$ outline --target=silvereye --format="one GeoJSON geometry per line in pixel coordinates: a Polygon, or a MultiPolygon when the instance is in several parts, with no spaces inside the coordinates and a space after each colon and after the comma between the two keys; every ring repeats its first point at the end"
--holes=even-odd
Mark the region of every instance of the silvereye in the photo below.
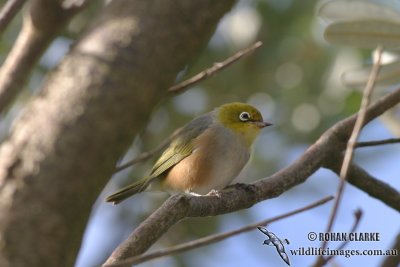
{"type": "Polygon", "coordinates": [[[198,195],[202,195],[222,189],[231,183],[234,178],[239,174],[249,159],[251,146],[261,129],[272,124],[264,122],[259,110],[250,105],[236,102],[222,105],[210,112],[196,118],[184,126],[174,138],[152,168],[150,175],[145,177],[134,183],[107,197],[105,201],[117,204],[130,196],[143,191],[147,188],[173,192],[184,192],[198,195]]]}

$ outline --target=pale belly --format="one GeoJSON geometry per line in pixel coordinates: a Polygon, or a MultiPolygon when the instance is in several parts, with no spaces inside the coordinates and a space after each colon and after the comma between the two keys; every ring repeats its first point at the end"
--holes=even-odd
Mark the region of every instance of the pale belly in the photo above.
{"type": "Polygon", "coordinates": [[[232,182],[240,172],[246,164],[249,158],[249,151],[246,145],[239,139],[230,132],[217,135],[210,130],[206,130],[197,141],[197,145],[192,153],[172,168],[167,175],[163,183],[166,190],[171,191],[178,191],[191,192],[203,195],[208,193],[212,190],[221,190],[232,182]]]}

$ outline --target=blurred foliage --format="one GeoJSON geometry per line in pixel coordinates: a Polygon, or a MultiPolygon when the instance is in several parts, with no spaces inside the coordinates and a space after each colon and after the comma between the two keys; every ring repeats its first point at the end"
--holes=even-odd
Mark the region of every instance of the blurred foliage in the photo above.
{"type": "MultiPolygon", "coordinates": [[[[378,31],[389,36],[388,43],[393,49],[400,41],[398,4],[393,1],[328,1],[321,4],[315,1],[271,0],[242,0],[221,22],[215,34],[207,47],[193,64],[189,65],[177,78],[177,82],[188,78],[258,40],[265,44],[253,54],[180,95],[166,100],[155,108],[152,118],[147,127],[133,143],[123,160],[127,160],[142,152],[155,147],[175,130],[196,116],[224,103],[234,101],[248,102],[258,107],[266,119],[275,125],[265,130],[258,140],[252,162],[243,176],[244,181],[255,180],[273,173],[293,159],[293,151],[297,148],[303,149],[318,138],[322,132],[339,120],[355,112],[360,104],[360,93],[352,88],[362,87],[368,74],[368,67],[362,71],[348,72],[343,76],[343,71],[357,68],[370,59],[370,50],[344,49],[330,45],[323,38],[325,27],[325,36],[330,42],[373,48],[382,40],[373,34],[378,31]],[[353,31],[363,32],[361,40],[353,31]],[[351,87],[346,87],[341,82],[342,78],[351,87]],[[316,15],[316,4],[319,14],[323,20],[316,15]],[[388,22],[395,26],[387,27],[388,22]]],[[[114,207],[102,203],[96,206],[91,224],[102,224],[101,220],[107,219],[112,227],[107,233],[113,241],[98,249],[97,258],[86,259],[95,265],[107,256],[127,233],[165,200],[166,195],[144,193],[114,207]]],[[[36,92],[47,72],[54,67],[85,28],[103,5],[103,1],[98,0],[73,20],[61,36],[55,40],[35,70],[29,84],[0,123],[0,140],[4,138],[13,118],[17,116],[32,94],[36,92]]],[[[188,219],[173,227],[156,246],[169,246],[219,231],[220,217],[188,219]]],[[[104,194],[146,174],[150,168],[152,160],[114,176],[104,194]]],[[[16,38],[21,23],[21,16],[17,16],[0,43],[0,57],[3,61],[16,38]]],[[[382,69],[380,80],[390,84],[398,82],[399,62],[393,61],[382,69]]],[[[181,254],[174,258],[172,266],[189,266],[190,257],[181,254]]],[[[249,211],[243,211],[233,214],[239,219],[250,215],[249,211]]],[[[392,58],[397,59],[397,54],[392,52],[392,58]]],[[[85,244],[94,247],[99,244],[85,244]]]]}
{"type": "MultiPolygon", "coordinates": [[[[348,45],[360,48],[375,48],[379,45],[383,46],[385,50],[380,71],[376,81],[375,97],[390,90],[391,86],[397,86],[400,82],[400,62],[399,58],[400,40],[400,5],[398,1],[390,0],[354,0],[350,1],[340,0],[333,0],[322,3],[318,10],[318,14],[327,24],[324,34],[326,40],[334,44],[348,45]]],[[[365,67],[345,71],[341,77],[344,84],[351,88],[362,89],[366,84],[371,70],[372,60],[365,67]]],[[[386,125],[396,137],[400,135],[400,108],[397,107],[388,112],[381,118],[386,125]]]]}

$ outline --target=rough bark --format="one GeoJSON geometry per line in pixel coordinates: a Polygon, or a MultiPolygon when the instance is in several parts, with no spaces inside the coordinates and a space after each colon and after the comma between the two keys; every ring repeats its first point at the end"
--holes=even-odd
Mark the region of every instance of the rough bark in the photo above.
{"type": "Polygon", "coordinates": [[[54,72],[50,74],[40,93],[27,108],[0,149],[0,266],[73,266],[92,205],[114,170],[117,159],[121,156],[136,134],[145,123],[153,106],[165,96],[166,90],[173,82],[177,74],[199,51],[207,42],[223,14],[230,9],[235,1],[137,0],[113,0],[103,11],[92,26],[72,49],[54,72]]]}
{"type": "MultiPolygon", "coordinates": [[[[67,5],[62,1],[46,0],[32,0],[24,15],[23,26],[14,45],[0,69],[0,113],[4,111],[13,101],[18,94],[24,87],[33,69],[46,49],[60,31],[64,30],[64,26],[91,0],[78,2],[67,5]]],[[[1,32],[1,24],[0,26],[0,34],[1,32]]]]}

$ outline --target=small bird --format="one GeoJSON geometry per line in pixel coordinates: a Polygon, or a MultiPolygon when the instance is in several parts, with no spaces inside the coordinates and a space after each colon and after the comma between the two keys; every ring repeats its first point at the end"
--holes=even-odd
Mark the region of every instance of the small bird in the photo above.
{"type": "Polygon", "coordinates": [[[149,175],[109,196],[104,200],[117,204],[129,197],[146,189],[173,192],[184,192],[196,195],[204,195],[211,192],[217,192],[230,184],[248,162],[250,155],[251,145],[262,129],[273,124],[264,122],[261,113],[254,107],[244,103],[235,102],[222,105],[209,112],[194,119],[183,127],[175,136],[153,167],[149,175]]]}
{"type": "MultiPolygon", "coordinates": [[[[260,231],[269,237],[268,238],[267,240],[264,240],[263,244],[269,245],[271,246],[275,246],[276,249],[279,255],[282,259],[286,263],[290,266],[290,261],[288,256],[285,250],[285,248],[281,239],[279,238],[273,233],[267,230],[266,228],[262,227],[257,227],[259,231],[260,231]]],[[[284,241],[286,244],[290,244],[290,243],[288,239],[284,239],[284,241]]]]}

